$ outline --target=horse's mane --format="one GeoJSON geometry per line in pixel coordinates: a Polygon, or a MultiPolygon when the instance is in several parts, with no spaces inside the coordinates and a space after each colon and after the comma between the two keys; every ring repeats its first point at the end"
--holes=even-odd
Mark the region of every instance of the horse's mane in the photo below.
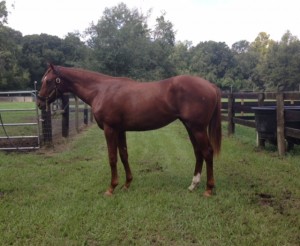
{"type": "Polygon", "coordinates": [[[80,68],[69,67],[65,67],[57,66],[58,70],[63,70],[76,72],[81,73],[86,73],[90,75],[99,76],[103,78],[110,79],[116,80],[115,79],[119,80],[123,80],[135,82],[137,82],[132,79],[127,77],[123,77],[113,76],[105,74],[98,72],[87,70],[80,68]]]}

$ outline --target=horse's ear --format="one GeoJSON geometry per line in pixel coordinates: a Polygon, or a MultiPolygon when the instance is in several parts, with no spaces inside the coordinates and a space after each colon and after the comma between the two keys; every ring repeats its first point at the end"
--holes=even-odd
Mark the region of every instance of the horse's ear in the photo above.
{"type": "Polygon", "coordinates": [[[53,64],[52,63],[48,63],[48,67],[51,68],[54,72],[55,70],[55,68],[53,64]]]}
{"type": "Polygon", "coordinates": [[[57,68],[51,63],[48,63],[49,70],[50,68],[54,73],[59,74],[59,72],[57,68]]]}
{"type": "Polygon", "coordinates": [[[59,68],[55,66],[51,63],[48,63],[49,69],[50,69],[57,75],[59,75],[60,74],[58,69],[59,68]]]}

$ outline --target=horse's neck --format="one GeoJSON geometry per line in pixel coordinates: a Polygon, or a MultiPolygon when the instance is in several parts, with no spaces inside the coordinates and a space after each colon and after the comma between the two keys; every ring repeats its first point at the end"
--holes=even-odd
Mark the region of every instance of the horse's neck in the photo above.
{"type": "Polygon", "coordinates": [[[70,92],[71,92],[78,97],[83,101],[91,106],[92,102],[95,97],[95,95],[101,93],[101,87],[96,85],[99,84],[100,78],[95,75],[90,74],[87,72],[89,74],[84,74],[80,71],[66,71],[66,78],[67,76],[69,82],[68,84],[68,88],[70,92]]]}

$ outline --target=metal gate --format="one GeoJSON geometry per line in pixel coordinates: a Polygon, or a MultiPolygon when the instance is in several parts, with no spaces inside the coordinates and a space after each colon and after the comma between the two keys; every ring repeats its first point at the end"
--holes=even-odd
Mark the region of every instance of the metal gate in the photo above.
{"type": "Polygon", "coordinates": [[[36,104],[36,91],[13,91],[9,92],[0,92],[0,95],[2,103],[0,101],[0,150],[32,150],[40,148],[40,137],[39,116],[39,112],[38,108],[36,104]],[[20,99],[20,95],[22,95],[23,100],[16,102],[11,102],[14,101],[12,97],[20,99]],[[33,103],[25,103],[25,98],[31,98],[33,103]],[[34,102],[34,106],[32,105],[34,102]]]}

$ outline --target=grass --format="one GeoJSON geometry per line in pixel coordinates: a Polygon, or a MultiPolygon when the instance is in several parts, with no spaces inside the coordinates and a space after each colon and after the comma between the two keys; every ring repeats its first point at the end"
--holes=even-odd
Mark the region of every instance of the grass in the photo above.
{"type": "MultiPolygon", "coordinates": [[[[107,150],[103,134],[95,125],[71,141],[67,141],[51,149],[27,153],[10,153],[0,152],[0,245],[299,245],[300,211],[300,153],[299,148],[284,158],[279,158],[275,151],[259,150],[255,148],[255,134],[253,129],[237,127],[235,137],[224,137],[222,155],[215,160],[215,175],[218,194],[208,199],[202,196],[206,178],[204,172],[199,190],[191,193],[186,189],[190,184],[194,167],[194,157],[186,132],[179,122],[154,132],[127,133],[129,156],[134,178],[132,186],[128,192],[118,188],[113,197],[107,198],[102,195],[110,183],[110,171],[107,160],[107,150]]],[[[122,164],[119,164],[120,183],[125,180],[122,164]]]]}

